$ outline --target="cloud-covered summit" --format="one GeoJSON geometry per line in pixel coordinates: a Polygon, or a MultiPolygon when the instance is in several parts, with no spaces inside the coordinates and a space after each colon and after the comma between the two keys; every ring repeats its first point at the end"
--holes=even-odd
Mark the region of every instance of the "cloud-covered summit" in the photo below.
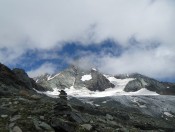
{"type": "MultiPolygon", "coordinates": [[[[54,67],[49,69],[55,69],[54,63],[48,60],[54,60],[62,58],[66,60],[68,64],[73,62],[75,58],[68,55],[65,59],[65,54],[60,52],[65,45],[72,43],[76,43],[77,45],[86,47],[90,45],[102,45],[105,40],[112,40],[117,45],[114,49],[112,46],[110,52],[106,52],[104,49],[99,52],[86,50],[81,49],[75,53],[78,59],[76,59],[76,63],[93,65],[104,71],[109,73],[128,72],[140,72],[155,77],[171,77],[175,76],[175,52],[175,36],[174,38],[175,30],[175,4],[174,0],[104,0],[72,0],[68,1],[62,0],[54,0],[50,1],[44,0],[26,0],[28,1],[18,0],[11,1],[9,0],[0,0],[0,61],[5,64],[14,66],[21,65],[26,56],[28,60],[29,58],[28,52],[37,54],[37,58],[30,59],[31,63],[38,62],[34,59],[40,59],[45,60],[31,67],[25,69],[34,69],[49,65],[54,67]],[[119,55],[115,53],[119,49],[121,50],[119,55]]],[[[106,48],[109,49],[108,45],[106,48]]]]}

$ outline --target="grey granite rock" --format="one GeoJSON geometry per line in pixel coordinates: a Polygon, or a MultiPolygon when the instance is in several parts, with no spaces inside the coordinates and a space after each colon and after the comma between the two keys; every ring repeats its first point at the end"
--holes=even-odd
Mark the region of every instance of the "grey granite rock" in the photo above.
{"type": "Polygon", "coordinates": [[[103,91],[108,88],[113,88],[114,86],[114,84],[110,83],[108,79],[99,72],[95,70],[83,70],[75,66],[70,66],[70,67],[63,71],[55,75],[54,74],[54,78],[46,81],[47,80],[39,81],[39,84],[43,86],[44,87],[49,87],[49,89],[51,89],[57,87],[58,89],[62,89],[69,88],[72,86],[76,89],[82,89],[80,88],[85,87],[89,89],[89,90],[96,91],[96,90],[103,91]],[[82,77],[85,75],[91,75],[92,79],[88,80],[82,81],[82,77]]]}
{"type": "MultiPolygon", "coordinates": [[[[131,81],[126,85],[124,90],[127,92],[132,92],[142,89],[140,88],[145,88],[151,91],[154,91],[160,94],[163,93],[161,92],[167,89],[163,84],[163,83],[160,82],[156,80],[140,74],[134,73],[136,74],[130,74],[124,77],[127,78],[135,78],[135,80],[131,81]]],[[[117,76],[116,76],[117,78],[119,77],[117,76]]]]}
{"type": "Polygon", "coordinates": [[[19,126],[15,126],[12,130],[12,132],[22,132],[21,128],[19,126]]]}
{"type": "Polygon", "coordinates": [[[88,81],[85,81],[85,85],[89,90],[93,91],[100,90],[98,91],[103,91],[108,88],[113,88],[114,86],[114,84],[110,83],[110,82],[107,78],[97,71],[93,70],[91,72],[92,79],[88,81]]]}
{"type": "Polygon", "coordinates": [[[92,129],[92,125],[90,124],[84,124],[82,125],[81,125],[84,129],[90,131],[92,129]]]}
{"type": "Polygon", "coordinates": [[[125,87],[124,91],[129,92],[134,92],[140,90],[142,88],[143,88],[142,82],[138,79],[134,80],[133,80],[129,82],[128,83],[125,87]]]}

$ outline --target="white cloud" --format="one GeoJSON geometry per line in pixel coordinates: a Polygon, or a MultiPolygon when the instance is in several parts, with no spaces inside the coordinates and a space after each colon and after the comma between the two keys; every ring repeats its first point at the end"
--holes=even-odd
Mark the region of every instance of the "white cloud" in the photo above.
{"type": "Polygon", "coordinates": [[[173,37],[174,29],[175,9],[172,0],[160,0],[150,4],[150,0],[132,0],[134,1],[126,0],[95,0],[72,0],[68,1],[58,0],[49,1],[45,0],[30,0],[26,1],[18,0],[11,1],[7,0],[8,1],[0,1],[0,14],[1,18],[0,27],[1,31],[0,32],[1,47],[7,46],[8,47],[14,47],[18,46],[34,48],[49,48],[59,44],[56,42],[73,41],[81,41],[87,44],[91,35],[95,35],[92,41],[99,42],[109,37],[114,39],[120,42],[126,42],[133,35],[139,36],[139,39],[156,39],[164,41],[168,41],[169,40],[175,42],[174,35],[173,37]],[[89,30],[93,28],[93,31],[89,30]]]}
{"type": "Polygon", "coordinates": [[[43,64],[39,67],[37,69],[33,69],[27,72],[27,73],[30,77],[34,77],[45,74],[46,73],[54,74],[52,73],[56,72],[56,65],[49,63],[45,63],[43,64]]]}
{"type": "Polygon", "coordinates": [[[136,72],[141,73],[148,76],[156,78],[161,78],[173,76],[175,75],[174,65],[175,67],[174,61],[175,61],[174,57],[175,55],[172,56],[165,53],[166,54],[162,53],[160,56],[156,53],[160,51],[159,50],[147,51],[141,50],[141,51],[125,53],[121,57],[109,56],[104,56],[99,60],[102,65],[99,65],[100,70],[106,72],[113,74],[116,73],[131,73],[136,72]]]}
{"type": "MultiPolygon", "coordinates": [[[[156,41],[161,43],[160,47],[151,51],[142,51],[133,50],[129,53],[125,53],[119,57],[105,55],[98,60],[100,66],[104,66],[103,70],[107,71],[106,68],[113,69],[118,66],[121,71],[126,72],[137,71],[145,73],[146,69],[151,74],[156,74],[161,73],[163,77],[163,71],[166,71],[166,74],[175,74],[173,69],[175,61],[171,58],[175,57],[173,53],[175,50],[175,36],[174,38],[175,30],[175,4],[174,0],[99,0],[54,0],[50,1],[44,0],[12,0],[14,1],[6,0],[0,0],[0,49],[7,48],[8,52],[4,53],[0,53],[0,61],[6,63],[13,63],[29,49],[36,49],[40,50],[51,49],[55,47],[61,47],[67,42],[78,41],[85,45],[93,43],[98,44],[104,40],[110,38],[117,42],[124,47],[131,47],[128,42],[131,37],[135,36],[140,43],[140,45],[147,45],[146,41],[156,41]],[[107,65],[113,65],[116,67],[111,68],[107,65]]],[[[89,56],[85,56],[88,62],[92,60],[89,56]]]]}
{"type": "Polygon", "coordinates": [[[169,49],[161,46],[150,49],[147,49],[143,47],[139,47],[135,46],[130,49],[125,49],[125,50],[120,56],[116,56],[112,54],[103,52],[100,53],[102,54],[95,54],[91,52],[87,54],[81,54],[79,60],[74,61],[70,61],[70,63],[76,64],[80,67],[86,69],[88,69],[94,67],[98,68],[100,71],[106,73],[114,75],[116,74],[131,73],[135,73],[135,72],[155,78],[164,79],[162,78],[167,78],[175,76],[175,68],[174,70],[175,64],[175,54],[173,49],[169,49]]]}

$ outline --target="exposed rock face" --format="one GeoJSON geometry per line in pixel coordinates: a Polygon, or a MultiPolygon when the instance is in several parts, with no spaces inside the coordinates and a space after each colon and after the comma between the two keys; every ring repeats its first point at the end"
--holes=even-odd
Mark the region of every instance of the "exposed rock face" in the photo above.
{"type": "Polygon", "coordinates": [[[43,85],[41,86],[46,87],[49,89],[47,90],[52,90],[52,88],[56,88],[56,87],[60,89],[70,88],[73,84],[75,80],[76,72],[73,68],[72,66],[71,68],[69,68],[62,72],[52,76],[51,75],[46,77],[48,78],[46,79],[41,78],[37,78],[38,80],[38,84],[43,85]],[[49,77],[52,78],[54,79],[49,79],[49,77]]]}
{"type": "Polygon", "coordinates": [[[28,88],[32,88],[33,87],[32,84],[31,80],[33,79],[30,79],[26,72],[22,69],[16,68],[12,70],[13,74],[14,72],[17,77],[17,79],[26,84],[28,88]]]}
{"type": "Polygon", "coordinates": [[[166,91],[167,88],[163,85],[164,84],[154,79],[144,76],[140,74],[131,74],[129,75],[119,75],[114,77],[119,78],[135,78],[135,80],[130,81],[126,86],[124,90],[127,92],[132,92],[142,89],[140,88],[145,88],[151,91],[154,91],[160,94],[163,92],[161,91],[166,91]]]}
{"type": "Polygon", "coordinates": [[[38,83],[42,82],[43,81],[47,81],[49,76],[51,75],[47,73],[43,74],[45,75],[41,75],[38,77],[34,77],[33,79],[38,83]]]}
{"type": "Polygon", "coordinates": [[[144,76],[140,74],[132,74],[131,76],[132,78],[136,78],[140,80],[141,82],[142,80],[146,83],[145,86],[148,90],[155,91],[158,93],[165,89],[166,89],[163,84],[160,84],[162,83],[154,79],[144,76]]]}
{"type": "Polygon", "coordinates": [[[1,86],[0,91],[0,95],[10,95],[18,91],[16,90],[18,89],[27,88],[27,85],[18,79],[14,72],[12,72],[9,68],[2,64],[0,64],[0,88],[1,86]]]}
{"type": "Polygon", "coordinates": [[[12,72],[9,68],[2,64],[0,64],[0,82],[7,85],[17,86],[18,88],[22,83],[24,85],[19,79],[18,80],[15,74],[15,73],[12,72]]]}
{"type": "Polygon", "coordinates": [[[44,90],[44,88],[35,83],[35,81],[33,79],[29,78],[25,71],[21,69],[17,69],[17,68],[13,70],[9,69],[9,68],[2,64],[0,64],[0,87],[1,85],[0,93],[1,95],[6,94],[10,94],[8,95],[15,93],[20,91],[18,90],[33,90],[33,88],[40,90],[44,90]]]}
{"type": "MultiPolygon", "coordinates": [[[[53,88],[63,89],[72,87],[76,89],[80,89],[83,87],[85,87],[92,91],[94,91],[98,90],[99,91],[103,91],[108,88],[113,88],[114,86],[105,76],[96,70],[83,70],[75,66],[70,66],[70,67],[59,73],[51,76],[51,75],[46,74],[42,76],[37,78],[37,83],[41,85],[46,89],[43,90],[41,91],[48,90],[52,91],[53,88]],[[83,75],[84,76],[87,75],[91,76],[91,79],[87,80],[82,80],[83,75]]],[[[175,90],[174,85],[167,84],[145,76],[140,74],[134,73],[136,74],[123,74],[117,75],[114,77],[118,79],[135,78],[135,80],[130,81],[125,87],[124,91],[129,92],[134,92],[139,90],[143,88],[145,88],[151,91],[157,92],[159,94],[175,94],[175,90]],[[167,87],[170,87],[168,90],[167,87]]]]}
{"type": "Polygon", "coordinates": [[[25,84],[26,84],[29,89],[31,89],[35,88],[37,90],[41,91],[45,91],[48,89],[41,86],[38,84],[36,84],[36,83],[33,79],[29,77],[25,71],[22,69],[16,68],[12,70],[14,72],[18,79],[19,80],[25,84]]]}
{"type": "Polygon", "coordinates": [[[47,81],[43,80],[43,79],[38,81],[40,82],[38,84],[42,85],[44,87],[48,87],[50,89],[57,87],[58,89],[62,89],[69,88],[72,86],[77,89],[84,87],[88,88],[89,90],[96,91],[96,90],[103,91],[108,88],[113,88],[114,86],[113,84],[109,82],[109,80],[100,73],[98,71],[92,70],[88,71],[82,70],[77,67],[73,66],[70,66],[70,67],[62,72],[55,75],[53,76],[55,77],[49,77],[54,79],[47,79],[47,81]],[[87,75],[87,74],[91,76],[92,78],[93,79],[83,81],[81,80],[82,76],[87,75]]]}
{"type": "Polygon", "coordinates": [[[90,90],[93,91],[100,90],[98,91],[103,91],[108,88],[113,88],[115,85],[109,82],[109,80],[100,73],[94,70],[92,70],[91,73],[92,79],[88,81],[85,82],[86,87],[90,90]]]}
{"type": "Polygon", "coordinates": [[[144,86],[140,80],[138,79],[130,81],[127,85],[126,85],[124,90],[127,92],[134,92],[139,90],[144,87],[144,86]]]}
{"type": "Polygon", "coordinates": [[[162,82],[164,86],[165,88],[166,86],[166,89],[161,91],[161,94],[168,95],[175,95],[175,83],[162,82]]]}

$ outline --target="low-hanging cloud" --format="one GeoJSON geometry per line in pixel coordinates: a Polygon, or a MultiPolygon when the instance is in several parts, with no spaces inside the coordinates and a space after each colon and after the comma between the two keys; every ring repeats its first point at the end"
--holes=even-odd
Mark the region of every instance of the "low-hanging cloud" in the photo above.
{"type": "Polygon", "coordinates": [[[56,72],[56,65],[55,65],[51,63],[45,63],[43,64],[39,67],[35,69],[31,69],[31,70],[27,72],[30,77],[36,77],[40,75],[44,75],[46,73],[54,74],[52,73],[56,72]]]}
{"type": "MultiPolygon", "coordinates": [[[[62,0],[54,0],[50,1],[44,0],[29,0],[25,1],[21,0],[16,0],[12,1],[8,0],[0,0],[0,7],[0,61],[6,64],[18,63],[18,60],[26,51],[35,49],[40,50],[51,50],[55,47],[60,48],[68,42],[78,42],[82,45],[95,44],[99,44],[103,41],[110,38],[111,39],[124,48],[129,48],[129,52],[125,52],[120,56],[105,55],[99,58],[97,66],[98,65],[103,71],[112,72],[108,70],[116,68],[115,72],[139,72],[146,73],[147,70],[151,75],[157,75],[159,74],[168,76],[174,74],[175,69],[173,69],[175,61],[171,58],[175,57],[173,51],[175,51],[175,36],[174,38],[175,30],[175,24],[174,26],[175,18],[175,4],[174,0],[94,0],[72,0],[68,1],[62,0]],[[133,36],[140,45],[150,45],[150,43],[155,42],[161,44],[155,49],[149,50],[132,48],[130,41],[133,36]]],[[[88,58],[87,61],[93,60],[93,56],[84,56],[84,58],[88,58]]]]}
{"type": "MultiPolygon", "coordinates": [[[[85,56],[81,56],[78,60],[72,62],[82,68],[87,69],[94,67],[96,68],[100,71],[104,73],[115,75],[116,74],[121,74],[125,73],[126,74],[133,73],[137,72],[148,76],[160,79],[172,77],[174,77],[175,73],[174,66],[175,68],[175,54],[173,50],[165,49],[167,48],[157,47],[153,49],[147,49],[141,48],[138,50],[137,46],[134,48],[125,50],[120,56],[116,56],[112,54],[108,54],[101,52],[101,54],[89,53],[89,54],[85,56]]],[[[70,63],[72,63],[71,60],[70,63]]]]}

